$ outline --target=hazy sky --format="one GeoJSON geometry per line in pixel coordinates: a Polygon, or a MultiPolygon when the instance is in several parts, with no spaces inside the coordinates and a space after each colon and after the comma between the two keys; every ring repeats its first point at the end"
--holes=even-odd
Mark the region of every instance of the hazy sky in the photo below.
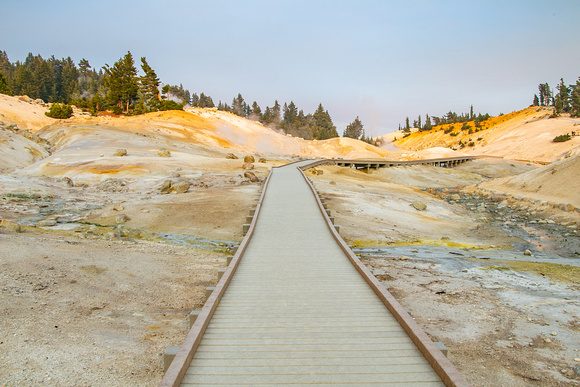
{"type": "Polygon", "coordinates": [[[475,111],[495,115],[521,109],[530,104],[540,82],[549,82],[553,87],[562,76],[567,84],[574,83],[580,75],[580,0],[499,0],[317,1],[246,0],[242,1],[190,0],[70,0],[1,0],[0,49],[6,51],[11,61],[24,60],[29,52],[47,57],[71,57],[77,62],[84,57],[95,67],[111,65],[130,50],[137,64],[143,55],[164,83],[179,84],[193,92],[210,94],[216,104],[220,100],[229,103],[240,92],[248,103],[256,100],[263,109],[278,99],[280,103],[292,101],[307,113],[313,112],[320,102],[329,111],[340,133],[358,115],[369,134],[376,135],[392,131],[409,116],[412,122],[419,115],[441,116],[448,111],[466,112],[473,103],[475,111]]]}

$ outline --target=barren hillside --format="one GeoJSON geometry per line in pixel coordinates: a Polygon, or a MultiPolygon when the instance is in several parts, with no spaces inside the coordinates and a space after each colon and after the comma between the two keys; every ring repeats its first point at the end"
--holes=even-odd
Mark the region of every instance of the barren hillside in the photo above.
{"type": "Polygon", "coordinates": [[[573,132],[580,133],[580,119],[567,117],[551,118],[552,110],[547,108],[537,107],[531,107],[526,109],[490,119],[482,124],[482,128],[477,128],[473,121],[466,124],[470,127],[462,130],[463,124],[459,123],[438,126],[430,131],[422,132],[415,132],[404,138],[399,138],[393,143],[402,150],[411,151],[418,151],[438,147],[457,149],[467,154],[478,155],[495,156],[513,160],[522,160],[543,163],[548,163],[577,152],[580,145],[580,136],[575,137],[570,141],[555,144],[552,139],[559,135],[573,132]]]}

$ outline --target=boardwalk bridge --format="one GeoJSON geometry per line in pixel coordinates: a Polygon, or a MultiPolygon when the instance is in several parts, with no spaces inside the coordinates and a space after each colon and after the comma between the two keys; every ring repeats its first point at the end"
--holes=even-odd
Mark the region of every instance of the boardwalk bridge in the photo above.
{"type": "MultiPolygon", "coordinates": [[[[176,354],[159,386],[245,386],[315,385],[464,386],[469,385],[440,350],[419,327],[404,309],[360,261],[340,236],[322,200],[302,170],[322,163],[303,161],[277,168],[273,168],[265,183],[244,238],[176,354]]],[[[396,162],[325,161],[356,168],[380,168],[396,162]]],[[[450,166],[455,160],[436,162],[450,166]]]]}

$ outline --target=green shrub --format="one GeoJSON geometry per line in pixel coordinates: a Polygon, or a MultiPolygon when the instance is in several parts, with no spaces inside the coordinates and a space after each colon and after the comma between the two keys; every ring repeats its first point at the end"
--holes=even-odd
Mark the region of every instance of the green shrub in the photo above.
{"type": "Polygon", "coordinates": [[[449,135],[454,137],[458,135],[460,133],[456,132],[451,132],[453,133],[449,133],[451,134],[449,135]]]}
{"type": "Polygon", "coordinates": [[[551,141],[556,142],[563,142],[571,140],[572,138],[570,134],[565,134],[557,136],[551,141]]]}
{"type": "Polygon", "coordinates": [[[53,103],[55,104],[52,104],[48,112],[44,113],[48,116],[53,118],[62,119],[67,119],[71,117],[73,112],[73,110],[71,106],[66,104],[57,103],[53,103]]]}
{"type": "Polygon", "coordinates": [[[572,138],[570,134],[565,134],[557,136],[551,141],[556,142],[563,142],[571,140],[572,138]]]}

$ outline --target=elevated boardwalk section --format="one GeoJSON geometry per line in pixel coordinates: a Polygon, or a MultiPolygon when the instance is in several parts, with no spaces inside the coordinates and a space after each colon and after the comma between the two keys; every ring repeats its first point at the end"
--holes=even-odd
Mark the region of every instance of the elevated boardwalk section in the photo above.
{"type": "Polygon", "coordinates": [[[373,169],[377,170],[380,168],[417,165],[428,165],[447,168],[453,167],[463,163],[477,158],[477,156],[461,156],[457,157],[442,158],[404,161],[397,160],[375,159],[356,159],[352,160],[332,159],[319,160],[314,163],[309,164],[309,167],[313,167],[319,165],[336,165],[342,167],[348,167],[369,172],[373,169]]]}
{"type": "Polygon", "coordinates": [[[215,289],[163,379],[160,386],[239,385],[363,385],[367,384],[417,386],[468,385],[450,363],[398,304],[358,260],[337,234],[312,187],[297,167],[305,167],[310,161],[273,169],[256,210],[258,215],[227,270],[215,289]]]}

